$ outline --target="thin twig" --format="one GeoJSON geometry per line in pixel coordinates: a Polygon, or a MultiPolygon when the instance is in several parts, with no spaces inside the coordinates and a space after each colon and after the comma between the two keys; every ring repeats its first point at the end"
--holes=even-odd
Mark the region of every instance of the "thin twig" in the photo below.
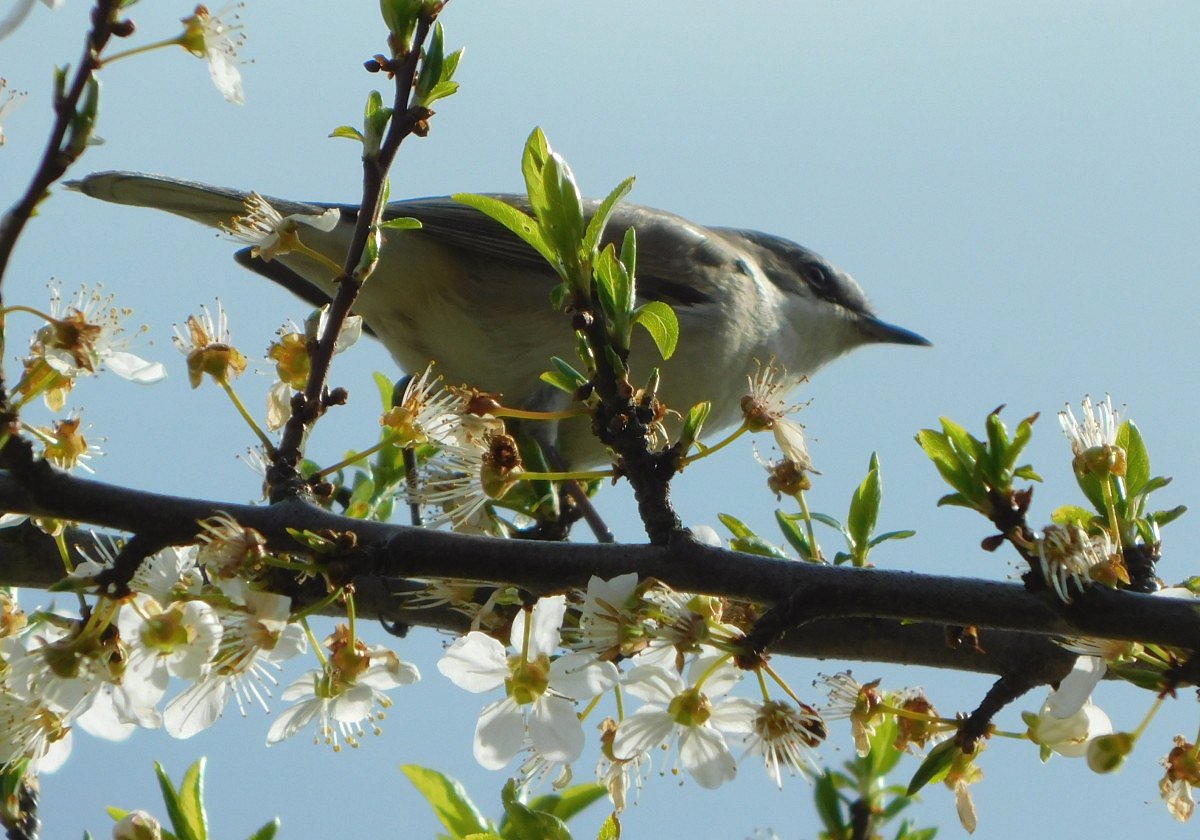
{"type": "Polygon", "coordinates": [[[356,272],[380,213],[388,172],[403,140],[413,133],[432,114],[428,109],[409,106],[422,48],[432,28],[434,15],[419,20],[411,47],[395,73],[395,92],[392,118],[377,155],[363,155],[363,197],[341,276],[336,280],[338,290],[330,304],[325,329],[312,353],[309,379],[298,407],[286,423],[274,463],[268,475],[274,501],[302,492],[303,484],[296,470],[304,440],[309,430],[326,408],[326,383],[337,337],[361,289],[363,280],[356,277],[356,272]]]}

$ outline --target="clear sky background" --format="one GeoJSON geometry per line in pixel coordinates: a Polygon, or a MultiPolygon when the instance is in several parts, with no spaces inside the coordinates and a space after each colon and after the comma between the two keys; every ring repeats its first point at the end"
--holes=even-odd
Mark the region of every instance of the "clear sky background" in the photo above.
{"type": "MultiPolygon", "coordinates": [[[[885,319],[928,335],[935,348],[867,348],[821,372],[804,392],[817,476],[809,504],[840,516],[873,451],[879,451],[886,484],[881,529],[917,528],[918,537],[873,555],[882,567],[1005,579],[1014,558],[978,549],[987,524],[969,512],[933,506],[944,490],[912,436],[945,414],[974,429],[1000,403],[1011,420],[1042,411],[1029,457],[1048,481],[1035,492],[1032,524],[1043,524],[1056,505],[1079,502],[1055,412],[1087,393],[1125,403],[1146,437],[1157,472],[1176,477],[1158,504],[1196,504],[1200,489],[1196,348],[1200,103],[1200,5],[1183,3],[1015,2],[989,6],[957,3],[490,2],[455,0],[443,15],[449,46],[466,45],[459,95],[440,103],[430,138],[405,144],[393,174],[393,197],[520,189],[520,145],[539,124],[593,196],[636,174],[633,200],[713,224],[756,228],[799,240],[853,273],[885,319]]],[[[144,389],[112,378],[82,383],[72,399],[107,442],[98,475],[109,482],[238,502],[257,498],[259,479],[234,458],[253,441],[215,388],[189,391],[182,358],[169,343],[170,327],[216,296],[230,309],[235,340],[247,353],[260,353],[284,318],[303,319],[305,308],[232,264],[233,245],[185,221],[57,193],[27,231],[6,282],[5,301],[43,304],[50,276],[69,288],[101,280],[153,330],[148,355],[171,365],[169,381],[144,389]]],[[[302,738],[266,750],[267,717],[235,714],[187,743],[143,731],[121,746],[79,737],[68,768],[43,780],[45,837],[107,836],[106,804],[161,811],[150,762],[159,758],[177,778],[198,755],[209,756],[209,803],[217,837],[239,837],[278,813],[287,836],[431,837],[437,824],[396,768],[404,762],[430,765],[460,778],[493,815],[503,777],[477,768],[469,747],[481,699],[454,688],[434,668],[446,638],[420,630],[398,645],[426,679],[398,692],[383,736],[336,756],[302,738]]],[[[244,8],[246,107],[228,106],[210,85],[204,65],[176,48],[106,70],[99,145],[74,172],[134,168],[302,199],[357,201],[358,146],[325,137],[336,125],[358,123],[366,93],[384,80],[363,73],[361,61],[384,47],[376,3],[258,3],[244,8]]],[[[1119,775],[1095,777],[1082,762],[1056,758],[1043,767],[1030,743],[995,741],[980,760],[987,779],[975,788],[982,838],[1196,833],[1171,821],[1158,799],[1159,760],[1177,732],[1195,736],[1197,705],[1190,691],[1160,716],[1119,775]]],[[[717,794],[656,774],[623,820],[627,836],[745,837],[770,827],[785,839],[816,835],[809,785],[797,778],[780,792],[751,764],[717,794]]],[[[0,152],[0,206],[19,196],[48,132],[50,66],[77,60],[87,15],[82,0],[53,13],[41,6],[0,48],[0,74],[32,97],[4,123],[10,141],[0,152]]],[[[688,524],[716,524],[717,512],[731,512],[771,533],[774,505],[747,442],[687,471],[675,495],[688,524]]],[[[333,382],[350,388],[353,403],[321,423],[311,451],[328,461],[376,434],[373,370],[396,371],[377,346],[338,358],[333,382]]],[[[940,712],[970,711],[989,686],[984,677],[856,664],[855,676],[926,687],[940,712]]],[[[1161,576],[1173,582],[1196,572],[1197,513],[1167,528],[1161,576]]],[[[1096,697],[1120,729],[1136,727],[1151,698],[1110,683],[1096,697]]],[[[145,40],[173,35],[187,5],[155,2],[131,10],[145,40]]],[[[604,491],[601,505],[622,540],[643,539],[626,486],[604,491]]],[[[950,791],[933,786],[914,815],[959,837],[950,791]]],[[[841,664],[792,661],[784,669],[800,690],[841,664]]],[[[246,375],[240,390],[260,406],[271,378],[246,375]]],[[[1019,729],[1018,709],[1038,709],[1039,691],[1000,716],[1001,726],[1019,729]]],[[[846,759],[849,734],[836,727],[825,760],[846,759]]],[[[17,351],[24,322],[11,318],[11,355],[17,351]]],[[[589,776],[591,752],[578,764],[577,779],[589,776]]]]}

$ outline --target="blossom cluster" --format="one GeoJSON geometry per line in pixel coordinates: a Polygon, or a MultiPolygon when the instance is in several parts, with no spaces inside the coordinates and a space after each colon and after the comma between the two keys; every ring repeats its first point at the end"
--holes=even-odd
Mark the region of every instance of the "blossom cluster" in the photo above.
{"type": "MultiPolygon", "coordinates": [[[[271,745],[316,723],[316,739],[339,750],[343,742],[356,747],[368,727],[378,733],[378,721],[391,702],[385,691],[418,681],[418,671],[384,647],[368,646],[354,637],[353,625],[340,625],[320,647],[289,597],[265,591],[250,578],[269,559],[260,536],[223,515],[204,523],[204,534],[195,546],[167,548],[143,560],[129,584],[130,594],[119,598],[102,595],[75,615],[44,612],[28,615],[19,608],[14,593],[0,593],[0,768],[24,764],[34,771],[49,771],[60,765],[70,751],[71,733],[77,727],[95,736],[122,741],[138,728],[162,728],[173,737],[187,738],[214,724],[232,701],[243,715],[252,704],[266,709],[277,685],[281,663],[305,652],[312,640],[319,664],[282,691],[282,699],[294,703],[276,718],[266,740],[271,745]],[[173,677],[182,688],[167,700],[173,677]]],[[[96,578],[110,568],[107,550],[100,550],[101,560],[86,559],[74,566],[68,581],[79,592],[95,588],[96,578]]]]}
{"type": "MultiPolygon", "coordinates": [[[[584,719],[595,714],[598,698],[609,692],[617,699],[617,715],[598,722],[602,757],[598,771],[617,809],[625,808],[631,790],[641,788],[656,751],[665,750],[665,768],[676,774],[682,769],[704,788],[716,788],[735,777],[739,763],[733,749],[741,744],[741,757],[757,756],[777,785],[785,775],[817,773],[814,750],[825,737],[824,720],[814,708],[796,699],[790,688],[765,665],[779,696],[772,696],[765,677],[759,681],[760,698],[728,697],[743,675],[732,659],[745,633],[726,616],[720,599],[676,593],[658,582],[628,574],[606,581],[594,576],[582,596],[569,603],[566,595],[544,597],[517,612],[503,644],[500,631],[473,630],[453,643],[439,663],[439,670],[461,688],[479,693],[503,690],[503,695],[483,708],[475,730],[474,755],[485,768],[501,769],[523,754],[521,775],[527,780],[552,773],[564,784],[585,746],[584,719]],[[641,702],[634,711],[629,708],[631,698],[641,702]]],[[[476,615],[476,623],[486,624],[487,616],[476,615]]]]}

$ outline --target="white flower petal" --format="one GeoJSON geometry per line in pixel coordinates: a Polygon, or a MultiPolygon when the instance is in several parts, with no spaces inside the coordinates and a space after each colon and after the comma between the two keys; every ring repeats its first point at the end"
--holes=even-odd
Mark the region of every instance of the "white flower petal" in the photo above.
{"type": "Polygon", "coordinates": [[[454,642],[438,662],[438,670],[462,689],[476,693],[492,690],[501,686],[509,675],[505,648],[499,641],[479,631],[472,631],[454,642]]]}
{"type": "Polygon", "coordinates": [[[725,782],[733,779],[736,774],[736,762],[726,744],[724,737],[718,732],[707,727],[686,727],[680,736],[679,747],[681,764],[703,788],[715,789],[725,782]]]}
{"type": "Polygon", "coordinates": [[[686,688],[683,679],[673,668],[656,664],[636,666],[624,681],[623,688],[629,693],[647,702],[665,706],[686,688]]]}
{"type": "MultiPolygon", "coordinates": [[[[528,654],[530,661],[541,655],[549,656],[557,650],[560,642],[560,632],[566,607],[565,594],[539,599],[532,609],[532,624],[530,630],[528,654]]],[[[520,651],[523,640],[513,637],[512,646],[520,651]]],[[[514,622],[513,633],[517,631],[517,622],[514,622]]]]}
{"type": "Polygon", "coordinates": [[[615,757],[622,760],[628,760],[648,752],[669,740],[676,725],[672,716],[664,710],[645,705],[620,723],[614,737],[612,750],[615,757]]]}
{"type": "Polygon", "coordinates": [[[550,666],[549,682],[551,691],[576,700],[587,700],[608,690],[619,681],[619,671],[613,663],[605,661],[594,661],[584,654],[569,654],[554,661],[550,666]]]}
{"type": "Polygon", "coordinates": [[[322,701],[313,698],[285,709],[273,723],[269,730],[266,741],[268,746],[272,745],[292,736],[309,724],[321,709],[322,701]]]}
{"type": "Polygon", "coordinates": [[[763,704],[744,698],[730,698],[715,704],[707,723],[719,731],[741,734],[747,734],[754,731],[754,721],[763,704]]]}
{"type": "Polygon", "coordinates": [[[105,366],[116,375],[138,384],[154,384],[166,378],[167,372],[165,366],[157,362],[150,362],[130,353],[123,351],[113,351],[105,356],[104,361],[105,366]]]}
{"type": "Polygon", "coordinates": [[[221,716],[228,699],[228,680],[210,677],[193,684],[172,700],[166,707],[163,714],[165,729],[174,738],[188,738],[209,727],[221,716]]]}
{"type": "Polygon", "coordinates": [[[1104,676],[1106,669],[1105,661],[1101,657],[1087,656],[1078,656],[1070,673],[1061,681],[1058,688],[1051,693],[1046,703],[1048,713],[1055,718],[1068,718],[1076,714],[1088,701],[1095,687],[1104,676]]]}
{"type": "Polygon", "coordinates": [[[564,764],[570,764],[580,757],[585,745],[585,738],[582,725],[571,702],[557,697],[543,696],[534,705],[528,726],[529,736],[535,750],[548,761],[564,764]]]}
{"type": "Polygon", "coordinates": [[[510,697],[484,707],[477,724],[473,748],[475,758],[485,769],[496,770],[504,768],[519,752],[525,742],[525,725],[522,710],[510,697]]]}

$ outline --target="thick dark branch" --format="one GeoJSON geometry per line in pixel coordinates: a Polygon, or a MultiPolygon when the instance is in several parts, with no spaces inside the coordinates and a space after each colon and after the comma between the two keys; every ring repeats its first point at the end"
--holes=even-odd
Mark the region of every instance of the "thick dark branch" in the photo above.
{"type": "MultiPolygon", "coordinates": [[[[298,550],[286,528],[354,532],[359,547],[345,560],[357,575],[403,578],[445,577],[515,583],[537,593],[584,587],[593,574],[608,578],[628,572],[654,577],[679,590],[713,594],[772,606],[786,593],[810,591],[808,619],[902,619],[942,626],[971,626],[1055,636],[1089,636],[1160,643],[1192,649],[1200,648],[1200,609],[1195,602],[1093,588],[1069,607],[1058,605],[1015,584],[905,572],[823,566],[763,558],[687,542],[667,546],[554,544],[482,538],[344,518],[296,499],[264,507],[179,498],[123,488],[61,474],[33,489],[0,473],[0,509],[61,518],[137,533],[151,532],[157,540],[185,543],[192,541],[198,520],[222,511],[263,533],[277,550],[298,550]]],[[[48,584],[59,569],[57,563],[41,584],[48,584]]]]}

